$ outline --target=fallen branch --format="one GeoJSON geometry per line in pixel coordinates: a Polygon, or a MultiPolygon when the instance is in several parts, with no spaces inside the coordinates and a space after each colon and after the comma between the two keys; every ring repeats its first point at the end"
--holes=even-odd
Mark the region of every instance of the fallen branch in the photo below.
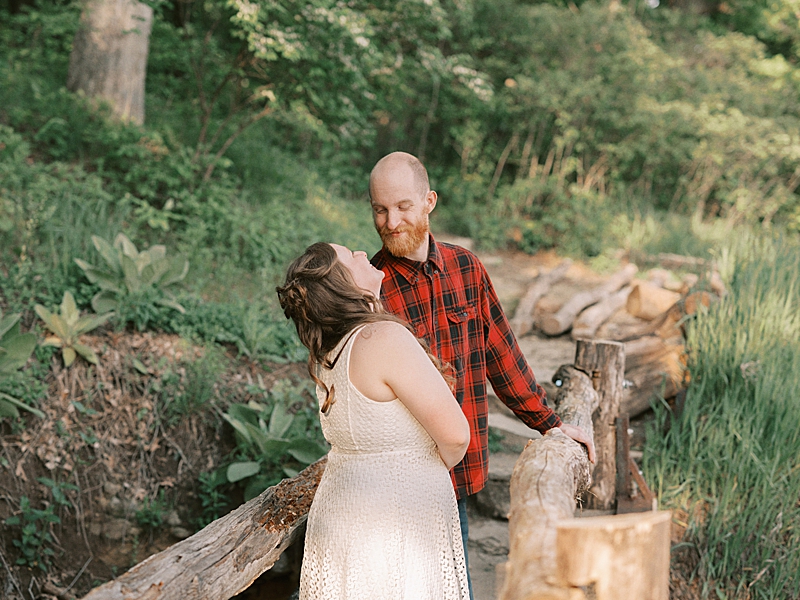
{"type": "Polygon", "coordinates": [[[326,464],[326,457],[308,467],[294,478],[285,480],[188,538],[143,561],[116,579],[90,591],[83,600],[225,600],[248,588],[256,578],[272,567],[283,552],[303,530],[309,509],[326,464]]]}

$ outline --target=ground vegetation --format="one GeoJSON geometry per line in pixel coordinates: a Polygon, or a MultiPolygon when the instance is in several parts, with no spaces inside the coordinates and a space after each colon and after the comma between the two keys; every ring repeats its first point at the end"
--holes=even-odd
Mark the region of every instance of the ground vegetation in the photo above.
{"type": "Polygon", "coordinates": [[[800,76],[796,12],[789,1],[674,2],[533,2],[525,0],[271,1],[152,2],[143,123],[121,122],[103,99],[67,90],[67,75],[83,5],[69,0],[3,0],[0,7],[0,512],[3,593],[26,599],[41,593],[47,581],[81,593],[142,557],[194,530],[325,452],[310,393],[300,374],[305,352],[275,302],[274,289],[290,259],[321,238],[371,252],[379,248],[366,200],[368,170],[386,151],[405,150],[424,158],[440,198],[432,226],[473,238],[484,248],[559,252],[608,270],[623,256],[639,261],[663,251],[716,261],[731,293],[691,325],[691,385],[683,413],[661,407],[646,452],[646,474],[665,506],[685,513],[686,535],[677,565],[700,597],[779,598],[797,597],[797,434],[790,431],[796,393],[797,238],[800,233],[800,76]],[[754,489],[765,506],[750,510],[746,493],[754,489]],[[116,561],[78,559],[102,555],[101,547],[116,561]]]}

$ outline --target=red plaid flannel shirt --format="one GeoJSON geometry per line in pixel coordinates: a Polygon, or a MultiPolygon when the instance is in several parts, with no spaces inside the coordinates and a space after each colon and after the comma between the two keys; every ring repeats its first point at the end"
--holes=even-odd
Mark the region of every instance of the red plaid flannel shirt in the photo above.
{"type": "Polygon", "coordinates": [[[382,286],[382,299],[386,309],[410,323],[420,338],[425,340],[438,358],[451,365],[457,378],[455,396],[470,423],[471,439],[464,459],[451,472],[458,498],[476,493],[484,487],[488,477],[488,420],[487,377],[499,398],[529,427],[544,432],[561,424],[559,417],[545,404],[545,392],[538,384],[514,337],[484,266],[474,254],[460,247],[444,243],[436,243],[431,235],[428,260],[423,263],[393,256],[382,249],[372,259],[372,264],[386,273],[382,286]]]}

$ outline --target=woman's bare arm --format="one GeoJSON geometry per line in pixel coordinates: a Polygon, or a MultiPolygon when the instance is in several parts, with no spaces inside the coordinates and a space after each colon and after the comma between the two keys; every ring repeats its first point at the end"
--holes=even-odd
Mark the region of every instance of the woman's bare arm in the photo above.
{"type": "Polygon", "coordinates": [[[358,336],[353,347],[350,364],[350,378],[356,388],[369,398],[379,401],[387,401],[398,398],[426,430],[436,443],[443,461],[449,470],[463,458],[468,445],[470,436],[468,423],[461,409],[443,378],[412,334],[401,325],[393,322],[382,322],[368,325],[358,336]]]}

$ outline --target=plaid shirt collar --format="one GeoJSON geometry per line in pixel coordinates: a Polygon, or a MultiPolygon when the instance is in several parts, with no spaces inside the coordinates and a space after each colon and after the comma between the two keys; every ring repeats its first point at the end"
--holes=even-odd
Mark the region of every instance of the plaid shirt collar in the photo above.
{"type": "Polygon", "coordinates": [[[430,264],[435,271],[441,272],[444,267],[444,261],[440,250],[432,234],[429,231],[429,247],[428,256],[425,262],[416,261],[405,257],[397,257],[388,252],[385,247],[382,250],[383,259],[386,263],[391,265],[397,272],[401,276],[409,283],[414,284],[424,270],[426,265],[430,264]]]}

